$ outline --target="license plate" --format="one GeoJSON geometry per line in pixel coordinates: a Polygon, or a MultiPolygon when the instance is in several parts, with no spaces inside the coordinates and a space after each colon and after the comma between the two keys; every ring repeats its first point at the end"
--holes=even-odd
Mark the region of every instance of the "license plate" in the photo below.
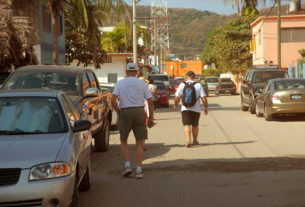
{"type": "Polygon", "coordinates": [[[296,95],[291,95],[291,100],[301,100],[302,99],[302,95],[298,94],[296,95]]]}
{"type": "Polygon", "coordinates": [[[230,90],[226,90],[227,93],[230,93],[230,90]]]}

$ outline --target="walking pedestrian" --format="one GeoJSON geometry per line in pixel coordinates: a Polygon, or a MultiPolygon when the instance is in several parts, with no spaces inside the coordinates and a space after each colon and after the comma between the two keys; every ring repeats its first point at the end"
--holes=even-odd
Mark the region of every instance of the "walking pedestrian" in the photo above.
{"type": "Polygon", "coordinates": [[[154,107],[156,107],[157,103],[157,88],[155,84],[154,86],[154,82],[153,79],[149,79],[149,81],[148,79],[149,83],[148,87],[153,97],[154,107]]]}
{"type": "Polygon", "coordinates": [[[182,100],[182,109],[181,107],[182,115],[182,120],[184,127],[184,131],[186,138],[186,147],[191,147],[191,134],[193,137],[193,145],[198,145],[199,122],[201,109],[200,108],[200,98],[205,107],[204,112],[206,116],[208,113],[208,104],[207,100],[206,95],[201,84],[194,81],[195,77],[195,73],[192,71],[188,71],[186,75],[186,81],[180,84],[176,92],[175,97],[174,109],[176,111],[181,98],[182,100]]]}
{"type": "Polygon", "coordinates": [[[126,71],[128,77],[118,82],[113,92],[112,100],[112,104],[117,113],[119,117],[119,127],[121,144],[121,148],[125,162],[124,168],[122,172],[122,176],[126,177],[130,175],[132,171],[130,160],[130,153],[128,145],[128,137],[131,130],[133,130],[134,135],[136,139],[136,178],[140,179],[144,177],[142,169],[143,152],[143,148],[144,140],[148,138],[148,134],[147,129],[145,124],[146,116],[144,109],[144,101],[147,100],[149,107],[149,113],[148,127],[150,128],[154,126],[153,117],[153,101],[152,96],[145,82],[136,78],[138,71],[138,67],[136,63],[128,63],[126,71]],[[118,107],[117,100],[118,96],[120,103],[118,107]]]}

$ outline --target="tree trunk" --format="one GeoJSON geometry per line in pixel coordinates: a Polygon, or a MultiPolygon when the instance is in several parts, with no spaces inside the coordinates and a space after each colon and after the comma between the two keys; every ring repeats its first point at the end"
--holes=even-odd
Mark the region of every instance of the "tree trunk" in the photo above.
{"type": "Polygon", "coordinates": [[[58,55],[59,57],[58,50],[58,27],[59,29],[58,20],[58,14],[56,12],[52,12],[52,24],[53,40],[53,63],[54,65],[58,65],[58,55]]]}

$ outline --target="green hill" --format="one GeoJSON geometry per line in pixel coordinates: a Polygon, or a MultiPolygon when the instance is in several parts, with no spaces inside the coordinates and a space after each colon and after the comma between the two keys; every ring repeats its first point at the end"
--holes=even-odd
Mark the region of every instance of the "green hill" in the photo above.
{"type": "MultiPolygon", "coordinates": [[[[219,15],[215,13],[207,11],[203,11],[192,9],[174,8],[176,9],[169,9],[169,22],[171,26],[170,33],[170,45],[171,53],[182,59],[192,59],[195,55],[199,55],[202,51],[209,32],[216,26],[224,24],[228,19],[232,18],[232,16],[219,15]]],[[[138,6],[137,11],[138,21],[143,25],[149,26],[150,16],[150,7],[144,6],[138,6]]]]}

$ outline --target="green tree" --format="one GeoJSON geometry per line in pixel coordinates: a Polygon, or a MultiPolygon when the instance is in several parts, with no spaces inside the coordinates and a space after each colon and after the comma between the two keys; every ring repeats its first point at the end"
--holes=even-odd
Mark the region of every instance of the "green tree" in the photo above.
{"type": "Polygon", "coordinates": [[[252,56],[250,52],[250,43],[252,36],[251,28],[250,25],[257,17],[256,13],[251,13],[248,15],[242,15],[242,16],[229,21],[225,25],[217,27],[210,33],[204,49],[201,55],[201,59],[208,64],[215,63],[217,68],[225,72],[239,73],[239,72],[247,70],[252,64],[252,56]]]}

